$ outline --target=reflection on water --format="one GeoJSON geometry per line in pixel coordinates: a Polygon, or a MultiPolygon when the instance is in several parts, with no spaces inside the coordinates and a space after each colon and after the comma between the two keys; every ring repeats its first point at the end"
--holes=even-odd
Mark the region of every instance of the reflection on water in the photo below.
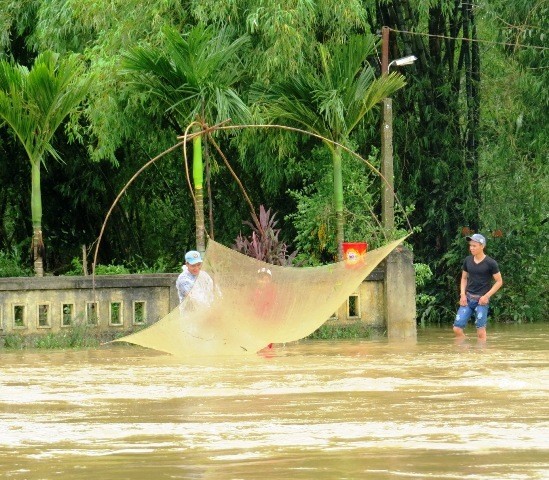
{"type": "Polygon", "coordinates": [[[138,347],[116,345],[96,350],[59,352],[4,352],[0,354],[0,478],[11,479],[343,479],[549,479],[549,356],[549,325],[492,328],[487,345],[478,345],[474,339],[462,345],[454,345],[451,330],[420,330],[417,344],[392,344],[385,341],[304,342],[276,347],[267,355],[234,358],[228,357],[176,361],[171,357],[138,347]]]}

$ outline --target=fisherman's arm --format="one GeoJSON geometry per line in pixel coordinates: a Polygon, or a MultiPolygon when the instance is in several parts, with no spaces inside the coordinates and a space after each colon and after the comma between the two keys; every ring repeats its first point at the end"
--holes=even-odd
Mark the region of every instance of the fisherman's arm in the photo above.
{"type": "Polygon", "coordinates": [[[459,302],[460,306],[467,306],[466,290],[468,277],[468,273],[464,270],[463,269],[460,284],[460,300],[459,302]]]}

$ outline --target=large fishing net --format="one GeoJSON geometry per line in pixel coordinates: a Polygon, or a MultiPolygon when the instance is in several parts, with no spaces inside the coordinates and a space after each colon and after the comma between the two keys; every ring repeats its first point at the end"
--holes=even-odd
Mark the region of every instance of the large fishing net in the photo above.
{"type": "Polygon", "coordinates": [[[180,305],[156,323],[143,330],[116,340],[136,344],[178,356],[203,355],[238,355],[255,353],[272,343],[292,342],[304,338],[320,327],[347,299],[373,270],[403,239],[399,239],[382,247],[337,263],[316,267],[286,267],[270,265],[239,253],[212,240],[208,244],[201,272],[190,293],[180,305]],[[206,277],[206,272],[214,282],[206,277]]]}

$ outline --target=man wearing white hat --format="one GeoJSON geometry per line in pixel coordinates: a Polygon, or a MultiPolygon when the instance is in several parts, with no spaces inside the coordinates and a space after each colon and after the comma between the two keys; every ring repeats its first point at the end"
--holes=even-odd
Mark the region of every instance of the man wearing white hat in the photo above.
{"type": "Polygon", "coordinates": [[[490,298],[496,293],[503,284],[502,277],[497,262],[485,254],[486,239],[483,235],[476,233],[474,235],[466,237],[471,255],[464,260],[460,285],[460,305],[454,322],[453,329],[457,339],[461,340],[465,337],[464,330],[471,315],[475,313],[475,325],[477,329],[477,336],[480,341],[486,341],[486,327],[488,315],[490,298]]]}
{"type": "Polygon", "coordinates": [[[182,272],[176,280],[176,287],[178,292],[180,303],[188,296],[196,306],[209,306],[213,303],[214,295],[213,280],[206,272],[201,270],[203,262],[201,255],[198,251],[188,251],[185,255],[185,263],[182,268],[182,272]]]}

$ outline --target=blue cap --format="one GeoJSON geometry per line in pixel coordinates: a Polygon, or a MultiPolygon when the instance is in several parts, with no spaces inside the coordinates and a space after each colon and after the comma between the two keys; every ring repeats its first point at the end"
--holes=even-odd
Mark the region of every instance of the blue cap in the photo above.
{"type": "Polygon", "coordinates": [[[202,261],[201,254],[197,251],[190,251],[185,254],[185,262],[191,265],[197,264],[198,263],[202,263],[202,261]]]}
{"type": "Polygon", "coordinates": [[[466,237],[466,240],[469,241],[474,241],[479,243],[483,245],[484,247],[486,244],[486,240],[484,236],[480,234],[476,233],[474,234],[466,237]]]}

